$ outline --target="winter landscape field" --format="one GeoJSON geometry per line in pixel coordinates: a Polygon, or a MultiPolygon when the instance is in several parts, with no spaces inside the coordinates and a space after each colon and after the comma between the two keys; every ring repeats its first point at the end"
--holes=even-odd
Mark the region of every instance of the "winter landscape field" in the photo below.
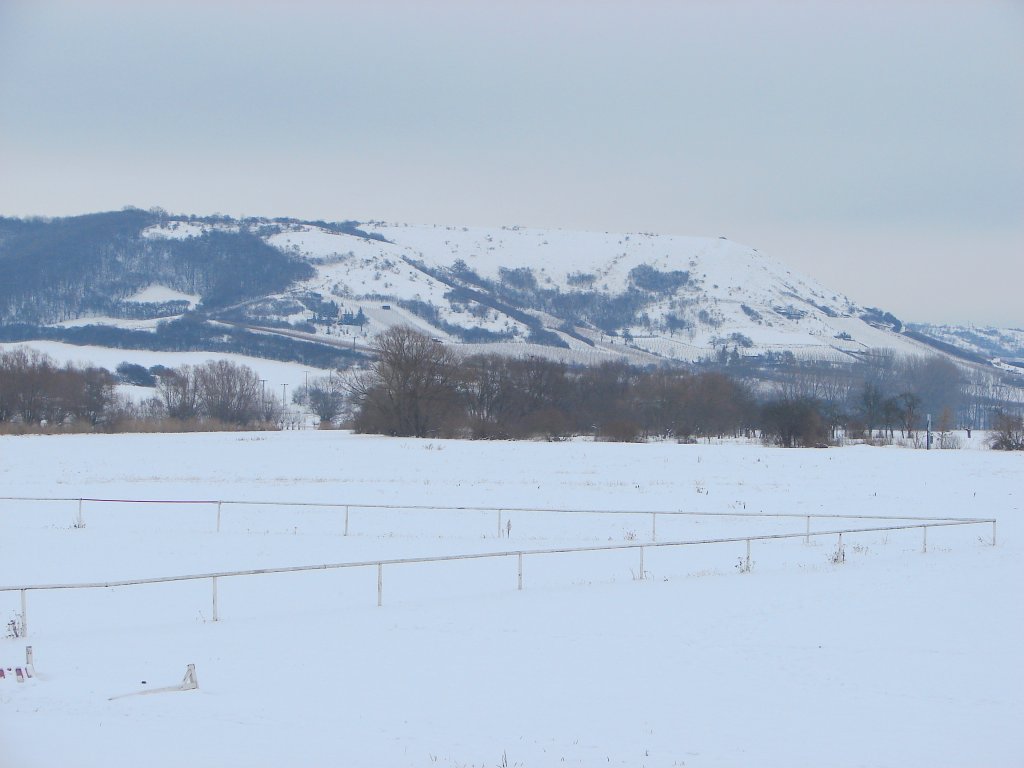
{"type": "Polygon", "coordinates": [[[32,768],[75,766],[598,766],[1014,766],[1021,762],[1024,623],[1018,597],[1024,574],[1022,457],[974,447],[950,452],[864,447],[794,451],[747,445],[459,442],[302,432],[0,437],[0,486],[5,497],[48,497],[55,501],[0,501],[0,587],[102,582],[318,564],[369,563],[365,567],[218,578],[216,622],[210,579],[107,588],[28,591],[24,617],[18,590],[0,592],[0,616],[9,636],[28,624],[28,637],[0,638],[0,666],[24,666],[26,645],[33,647],[35,676],[20,684],[10,672],[0,683],[0,766],[32,768]],[[997,518],[997,524],[921,528],[844,534],[841,552],[836,535],[753,540],[747,561],[746,537],[907,525],[916,521],[843,518],[851,516],[997,518]],[[503,557],[382,566],[379,594],[377,561],[494,552],[503,557]],[[198,689],[137,695],[179,684],[188,664],[195,664],[198,689]],[[203,501],[189,505],[77,502],[77,498],[203,501]],[[729,538],[729,543],[637,548],[655,538],[659,543],[729,538]],[[530,555],[537,550],[613,546],[633,548],[530,555]],[[523,552],[521,590],[516,552],[523,552]]]}

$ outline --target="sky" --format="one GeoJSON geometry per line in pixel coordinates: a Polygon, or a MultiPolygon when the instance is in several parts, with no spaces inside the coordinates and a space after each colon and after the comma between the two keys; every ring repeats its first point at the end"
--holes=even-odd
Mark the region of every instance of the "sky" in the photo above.
{"type": "Polygon", "coordinates": [[[134,206],[183,213],[277,216],[720,236],[758,248],[862,304],[884,308],[906,321],[1024,326],[1024,1],[950,0],[867,2],[517,0],[365,1],[232,1],[0,0],[0,216],[67,215],[134,206]]]}

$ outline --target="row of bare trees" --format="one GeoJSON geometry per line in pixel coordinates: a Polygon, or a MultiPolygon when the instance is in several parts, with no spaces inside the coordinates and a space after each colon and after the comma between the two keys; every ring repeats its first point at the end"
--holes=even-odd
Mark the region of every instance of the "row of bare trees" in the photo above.
{"type": "Polygon", "coordinates": [[[462,436],[480,439],[511,439],[540,436],[552,439],[574,434],[590,434],[604,439],[631,440],[653,436],[684,438],[739,433],[749,428],[757,406],[747,386],[720,373],[688,375],[677,372],[644,372],[622,363],[608,363],[585,369],[571,369],[564,364],[539,357],[514,358],[491,355],[459,356],[447,347],[407,327],[394,327],[377,338],[375,363],[369,369],[350,376],[346,384],[354,406],[354,425],[357,431],[410,436],[462,436]]]}
{"type": "Polygon", "coordinates": [[[21,348],[0,353],[0,422],[18,422],[31,425],[59,425],[69,421],[81,421],[94,426],[102,422],[115,400],[114,391],[115,379],[107,370],[95,367],[80,368],[69,364],[60,365],[44,354],[21,348]]]}
{"type": "Polygon", "coordinates": [[[34,350],[21,348],[0,353],[0,423],[14,424],[23,429],[97,428],[116,431],[142,421],[151,423],[166,420],[193,424],[206,423],[242,428],[276,423],[282,410],[278,399],[266,396],[257,374],[246,366],[222,360],[171,369],[161,369],[155,396],[138,403],[117,393],[117,378],[106,369],[56,363],[51,357],[34,350]]]}
{"type": "MultiPolygon", "coordinates": [[[[632,440],[654,437],[688,440],[703,437],[757,433],[767,441],[786,446],[825,444],[841,433],[861,437],[913,436],[932,414],[937,430],[979,426],[967,374],[945,358],[901,358],[884,352],[868,355],[855,364],[818,363],[785,371],[775,382],[738,379],[719,371],[688,372],[677,369],[640,370],[619,362],[577,369],[546,359],[477,355],[465,357],[408,327],[394,327],[377,338],[375,363],[368,369],[350,376],[345,383],[353,408],[353,423],[357,431],[395,435],[488,438],[558,437],[585,434],[609,440],[632,440]]],[[[333,385],[333,401],[339,411],[343,397],[340,383],[333,385]]]]}

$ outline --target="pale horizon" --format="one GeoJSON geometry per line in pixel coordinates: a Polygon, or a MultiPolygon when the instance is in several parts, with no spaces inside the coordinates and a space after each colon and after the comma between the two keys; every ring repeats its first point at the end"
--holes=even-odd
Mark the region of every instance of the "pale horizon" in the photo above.
{"type": "Polygon", "coordinates": [[[409,3],[234,3],[20,2],[0,8],[0,216],[66,216],[134,206],[179,213],[542,228],[725,237],[759,249],[863,305],[881,307],[905,321],[1024,327],[1024,45],[1024,6],[1006,1],[808,6],[792,2],[662,3],[442,2],[425,7],[409,3]]]}

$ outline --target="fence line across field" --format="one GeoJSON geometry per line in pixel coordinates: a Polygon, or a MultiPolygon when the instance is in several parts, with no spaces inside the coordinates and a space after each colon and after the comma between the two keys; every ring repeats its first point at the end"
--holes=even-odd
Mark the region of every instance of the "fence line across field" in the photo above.
{"type": "Polygon", "coordinates": [[[84,525],[83,504],[207,505],[216,506],[215,532],[220,532],[223,506],[283,507],[333,509],[344,510],[344,523],[343,536],[350,535],[350,510],[397,510],[495,513],[497,517],[497,530],[499,539],[503,533],[503,513],[533,513],[643,516],[651,518],[651,542],[657,542],[657,516],[764,518],[806,519],[805,536],[811,536],[810,525],[812,519],[835,520],[897,520],[972,523],[991,521],[977,518],[807,513],[723,512],[696,512],[680,510],[619,510],[564,508],[465,506],[333,502],[241,500],[235,499],[206,500],[156,499],[119,499],[113,498],[0,496],[0,501],[45,502],[70,502],[78,504],[77,523],[79,527],[84,525]]]}
{"type": "Polygon", "coordinates": [[[20,592],[21,604],[21,635],[28,637],[28,614],[27,595],[29,591],[114,588],[162,583],[204,580],[210,579],[212,589],[212,619],[219,622],[218,579],[224,578],[287,573],[377,567],[377,607],[383,606],[383,568],[387,566],[516,557],[517,563],[517,590],[523,590],[523,558],[533,556],[629,550],[639,550],[639,579],[644,580],[644,550],[650,548],[677,547],[746,542],[745,571],[751,568],[751,542],[827,536],[838,536],[838,550],[842,550],[844,534],[896,531],[923,529],[922,553],[926,553],[928,528],[986,524],[992,524],[992,546],[996,545],[996,519],[932,520],[926,523],[817,531],[810,533],[788,533],[677,541],[583,546],[450,555],[361,561],[216,572],[136,579],[77,583],[0,586],[0,592],[20,592]]]}

